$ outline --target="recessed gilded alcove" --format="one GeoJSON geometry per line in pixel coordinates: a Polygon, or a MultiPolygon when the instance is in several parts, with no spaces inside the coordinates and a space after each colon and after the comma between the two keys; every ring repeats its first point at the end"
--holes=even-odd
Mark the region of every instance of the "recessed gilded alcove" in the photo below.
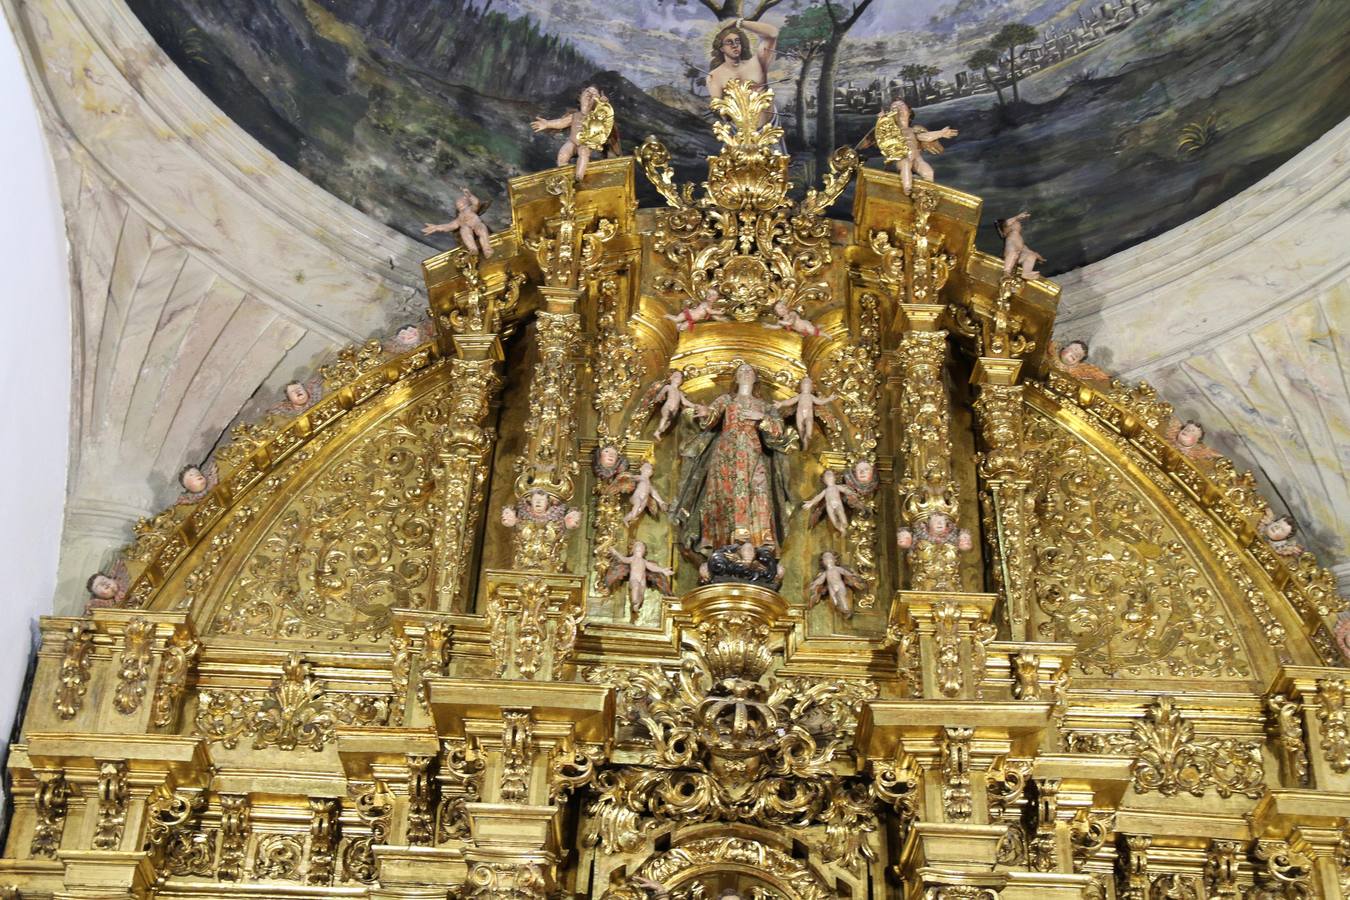
{"type": "Polygon", "coordinates": [[[641,897],[657,883],[672,896],[983,898],[1336,895],[1350,837],[1350,727],[1327,619],[1344,605],[1311,555],[1282,555],[1257,534],[1266,506],[1249,477],[1221,458],[1189,454],[1168,437],[1173,410],[1150,389],[1069,365],[1048,343],[1060,292],[1050,280],[1020,278],[974,247],[980,199],[921,179],[912,190],[842,149],[817,189],[791,186],[757,93],[733,84],[717,107],[721,148],[703,188],[677,184],[663,145],[648,139],[633,156],[594,161],[580,184],[566,167],[512,180],[510,227],[493,236],[490,260],[455,251],[425,261],[433,333],[411,351],[373,342],[347,350],[313,382],[314,401],[236,428],[210,490],[143,523],[125,557],[128,590],[120,607],[46,621],[32,702],[10,761],[16,803],[0,878],[24,897],[641,897]],[[833,479],[852,493],[823,516],[802,507],[833,479]],[[804,375],[818,396],[812,438],[799,414],[804,375]],[[855,186],[851,223],[824,216],[848,184],[855,186]],[[657,436],[672,371],[684,374],[665,434],[657,436]],[[637,208],[639,168],[667,205],[637,208]],[[644,477],[686,517],[641,501],[644,477]]]}

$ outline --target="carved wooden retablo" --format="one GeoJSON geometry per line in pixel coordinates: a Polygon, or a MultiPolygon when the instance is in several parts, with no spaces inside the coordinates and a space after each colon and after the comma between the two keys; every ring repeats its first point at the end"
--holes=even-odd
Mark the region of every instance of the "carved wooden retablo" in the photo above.
{"type": "Polygon", "coordinates": [[[424,263],[436,336],[407,353],[373,343],[347,351],[323,373],[321,399],[296,414],[238,428],[204,496],[143,523],[128,550],[126,607],[48,620],[22,736],[9,755],[14,805],[0,876],[8,896],[31,898],[449,897],[1088,898],[1343,897],[1350,877],[1350,739],[1344,673],[1325,622],[1342,602],[1311,556],[1278,555],[1257,536],[1266,505],[1228,461],[1181,453],[1165,437],[1172,411],[1147,385],[1074,378],[1046,356],[1059,287],[1003,274],[1001,261],[972,250],[980,200],[923,180],[906,196],[897,177],[839,151],[819,188],[795,193],[774,125],[759,125],[771,97],[734,82],[715,104],[721,148],[701,189],[676,183],[666,148],[651,138],[631,157],[592,161],[580,184],[566,167],[512,181],[512,223],[487,261],[452,251],[424,263]],[[672,514],[704,517],[724,546],[681,544],[672,514]],[[639,167],[667,204],[640,210],[634,196],[639,167]],[[850,223],[825,217],[850,181],[856,197],[850,223]]]}

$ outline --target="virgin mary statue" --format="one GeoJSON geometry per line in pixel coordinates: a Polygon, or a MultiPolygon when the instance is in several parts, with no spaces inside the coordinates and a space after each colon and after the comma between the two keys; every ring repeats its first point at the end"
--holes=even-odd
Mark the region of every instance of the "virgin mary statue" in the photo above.
{"type": "Polygon", "coordinates": [[[697,407],[694,418],[701,430],[681,448],[682,470],[678,493],[671,514],[679,530],[680,547],[701,557],[711,550],[734,543],[733,534],[744,540],[742,529],[749,534],[752,545],[781,547],[790,503],[786,451],[794,436],[772,403],[755,396],[756,374],[752,366],[743,363],[735,371],[736,392],[719,396],[711,405],[697,407]]]}

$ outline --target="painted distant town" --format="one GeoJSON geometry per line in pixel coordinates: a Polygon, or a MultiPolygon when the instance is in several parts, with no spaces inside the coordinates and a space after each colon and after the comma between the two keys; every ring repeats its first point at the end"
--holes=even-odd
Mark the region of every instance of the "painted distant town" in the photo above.
{"type": "MultiPolygon", "coordinates": [[[[256,0],[245,8],[203,0],[130,0],[133,8],[165,51],[226,113],[286,162],[339,198],[432,247],[450,246],[450,237],[422,235],[424,223],[443,221],[463,187],[486,199],[502,193],[508,178],[553,166],[558,142],[529,123],[575,106],[582,87],[594,83],[612,102],[626,153],[648,133],[664,139],[683,178],[701,180],[705,156],[714,150],[706,82],[713,36],[728,19],[760,12],[778,31],[777,54],[769,75],[798,182],[817,180],[833,147],[862,144],[882,106],[904,98],[924,126],[959,131],[933,163],[937,180],[982,197],[990,220],[1027,208],[1050,275],[1093,262],[1209,210],[1264,177],[1350,113],[1350,21],[1340,0],[912,0],[652,0],[624,5],[598,0],[256,0]]],[[[504,226],[500,202],[483,216],[491,227],[504,226]]],[[[989,250],[1000,245],[992,230],[978,239],[989,250]]]]}
{"type": "MultiPolygon", "coordinates": [[[[853,112],[875,114],[893,99],[903,98],[914,107],[982,94],[998,95],[999,102],[1003,102],[1002,91],[1012,91],[1016,78],[1025,79],[1040,71],[1098,46],[1110,36],[1135,22],[1156,4],[1150,0],[1122,0],[1116,4],[1104,3],[1076,12],[1076,24],[1052,24],[1038,32],[1034,41],[1017,47],[1012,54],[995,53],[987,67],[955,71],[950,79],[941,77],[942,70],[935,66],[911,62],[895,73],[884,84],[879,76],[864,86],[847,81],[836,90],[836,107],[853,112]]],[[[814,98],[808,98],[808,107],[813,113],[816,105],[814,98]]]]}

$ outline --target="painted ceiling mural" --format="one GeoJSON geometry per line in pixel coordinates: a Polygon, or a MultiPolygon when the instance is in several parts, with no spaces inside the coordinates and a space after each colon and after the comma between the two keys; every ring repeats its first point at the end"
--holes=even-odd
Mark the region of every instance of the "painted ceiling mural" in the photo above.
{"type": "MultiPolygon", "coordinates": [[[[586,84],[599,84],[615,107],[626,153],[649,133],[663,138],[686,177],[701,176],[703,157],[714,149],[704,78],[719,17],[756,16],[782,30],[771,76],[797,177],[812,177],[832,146],[857,143],[867,133],[881,104],[903,96],[926,127],[960,130],[934,162],[939,181],[983,197],[989,220],[1027,208],[1033,212],[1032,233],[1052,275],[1102,258],[1202,213],[1259,180],[1350,113],[1350,19],[1341,0],[641,0],[260,0],[238,5],[209,0],[128,0],[157,41],[215,103],[279,157],[333,194],[397,229],[443,249],[447,237],[421,238],[422,224],[452,218],[452,197],[465,185],[484,198],[499,195],[509,177],[553,165],[559,138],[530,131],[532,118],[563,116],[586,84]]],[[[499,227],[507,204],[498,201],[484,218],[499,227]]],[[[989,225],[980,246],[995,251],[1001,244],[989,225]]]]}

